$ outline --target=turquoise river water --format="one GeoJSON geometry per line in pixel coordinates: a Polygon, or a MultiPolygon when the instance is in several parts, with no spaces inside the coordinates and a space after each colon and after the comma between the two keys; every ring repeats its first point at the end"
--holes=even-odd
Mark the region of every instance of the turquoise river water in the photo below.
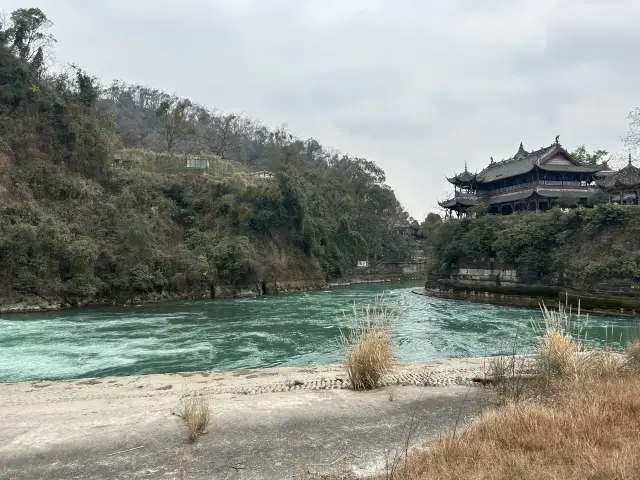
{"type": "MultiPolygon", "coordinates": [[[[541,316],[538,311],[427,297],[410,293],[418,284],[386,283],[353,286],[322,291],[263,296],[257,298],[167,303],[128,307],[91,308],[34,314],[0,315],[0,383],[39,379],[60,379],[202,370],[215,370],[283,366],[337,362],[341,360],[338,338],[347,325],[354,306],[360,309],[382,294],[386,304],[397,313],[392,327],[401,361],[420,361],[445,357],[469,357],[511,352],[516,338],[518,352],[531,352],[537,341],[541,316]]],[[[629,320],[591,316],[579,325],[590,344],[608,343],[617,348],[624,339],[629,320]]]]}

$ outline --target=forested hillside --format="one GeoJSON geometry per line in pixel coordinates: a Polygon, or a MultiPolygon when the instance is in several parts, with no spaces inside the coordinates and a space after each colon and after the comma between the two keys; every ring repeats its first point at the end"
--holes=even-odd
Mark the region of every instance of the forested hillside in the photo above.
{"type": "Polygon", "coordinates": [[[588,289],[598,284],[614,282],[632,283],[640,274],[640,206],[604,204],[591,208],[581,208],[564,211],[557,207],[546,213],[527,213],[509,216],[487,215],[444,222],[436,215],[429,215],[422,227],[425,237],[426,252],[430,261],[430,273],[435,274],[454,271],[459,268],[489,268],[492,257],[496,269],[517,269],[521,275],[565,278],[567,283],[577,288],[588,289]]]}
{"type": "Polygon", "coordinates": [[[358,259],[407,255],[408,241],[398,229],[412,222],[385,181],[384,172],[370,161],[328,151],[315,140],[299,140],[282,128],[273,130],[242,116],[221,113],[150,88],[117,82],[106,88],[81,68],[71,66],[66,73],[47,71],[45,59],[55,40],[46,32],[51,23],[39,9],[21,9],[12,13],[0,27],[0,272],[0,295],[5,302],[25,295],[61,297],[70,301],[165,293],[188,295],[209,291],[213,285],[241,286],[270,281],[336,278],[353,268],[358,259]],[[113,153],[122,148],[140,148],[171,153],[205,153],[221,157],[229,166],[225,174],[182,176],[113,168],[113,153]],[[245,174],[263,168],[277,174],[268,182],[245,174]]]}

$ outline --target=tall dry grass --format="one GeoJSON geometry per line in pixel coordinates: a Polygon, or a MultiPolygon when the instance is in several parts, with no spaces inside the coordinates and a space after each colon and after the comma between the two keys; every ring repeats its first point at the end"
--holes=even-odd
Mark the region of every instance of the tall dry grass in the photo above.
{"type": "MultiPolygon", "coordinates": [[[[610,347],[586,351],[571,308],[561,304],[554,312],[541,305],[544,322],[544,330],[534,364],[536,375],[545,381],[534,383],[525,402],[514,397],[500,408],[489,412],[457,434],[446,436],[409,456],[390,476],[389,471],[378,478],[398,480],[509,479],[598,479],[607,480],[640,479],[640,340],[640,336],[628,340],[625,353],[615,352],[610,347]]],[[[497,374],[506,377],[516,369],[504,359],[494,366],[497,374]]]]}
{"type": "MultiPolygon", "coordinates": [[[[543,302],[540,306],[544,325],[544,333],[538,348],[537,361],[538,373],[545,377],[565,376],[575,374],[578,367],[579,354],[583,349],[583,345],[580,332],[576,327],[576,322],[571,307],[560,302],[557,310],[549,310],[543,302]]],[[[580,319],[580,306],[578,306],[577,318],[580,319]]]]}
{"type": "Polygon", "coordinates": [[[560,479],[631,479],[640,477],[640,379],[636,377],[600,378],[579,382],[572,381],[557,387],[554,394],[534,403],[526,404],[512,404],[489,414],[454,437],[444,438],[411,457],[393,476],[393,480],[470,479],[521,479],[525,480],[560,479]]]}
{"type": "Polygon", "coordinates": [[[187,439],[192,443],[196,441],[202,434],[206,433],[206,430],[210,423],[212,415],[210,405],[204,396],[198,395],[191,395],[183,399],[181,417],[187,427],[187,439]]]}
{"type": "Polygon", "coordinates": [[[396,361],[396,356],[391,333],[391,327],[394,317],[392,310],[387,307],[381,297],[377,297],[373,305],[367,305],[361,313],[353,306],[348,333],[341,332],[340,343],[345,355],[344,366],[352,388],[356,390],[367,390],[377,388],[386,374],[391,371],[396,361]]]}
{"type": "Polygon", "coordinates": [[[630,368],[640,373],[640,325],[632,325],[627,329],[626,342],[626,348],[625,352],[628,359],[630,368]]]}
{"type": "MultiPolygon", "coordinates": [[[[541,310],[544,322],[545,330],[537,352],[537,360],[538,374],[542,377],[547,379],[557,377],[591,377],[595,376],[608,377],[615,377],[626,373],[630,367],[630,356],[612,350],[607,340],[601,349],[586,350],[584,346],[585,337],[581,333],[580,325],[583,321],[588,321],[588,315],[584,320],[580,313],[580,304],[578,304],[577,315],[574,315],[571,307],[560,302],[557,310],[550,310],[542,303],[541,310]]],[[[634,350],[633,345],[629,345],[628,352],[633,354],[634,350]]]]}
{"type": "Polygon", "coordinates": [[[629,360],[629,365],[636,370],[640,371],[640,340],[635,340],[627,345],[625,352],[629,360]]]}

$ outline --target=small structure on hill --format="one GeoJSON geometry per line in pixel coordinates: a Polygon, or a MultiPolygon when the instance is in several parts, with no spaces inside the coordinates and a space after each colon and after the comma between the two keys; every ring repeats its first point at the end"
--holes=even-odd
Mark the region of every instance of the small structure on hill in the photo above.
{"type": "Polygon", "coordinates": [[[123,152],[119,151],[114,154],[113,159],[113,165],[117,167],[128,169],[134,168],[143,161],[142,155],[132,153],[128,152],[123,152]]]}
{"type": "Polygon", "coordinates": [[[264,171],[252,172],[247,175],[260,179],[273,179],[275,176],[275,174],[271,172],[262,170],[264,171]]]}
{"type": "Polygon", "coordinates": [[[572,156],[559,142],[559,136],[556,141],[549,146],[530,152],[526,151],[521,142],[517,153],[511,158],[497,162],[493,161],[479,173],[472,173],[468,171],[466,163],[464,172],[447,179],[454,187],[454,197],[438,204],[447,210],[450,216],[455,212],[458,216],[465,215],[472,207],[487,208],[488,213],[509,214],[524,211],[542,211],[550,209],[555,205],[570,202],[576,205],[587,204],[600,192],[595,183],[595,174],[605,168],[600,165],[583,164],[572,156]]]}
{"type": "Polygon", "coordinates": [[[135,169],[162,174],[197,174],[230,175],[247,172],[245,168],[241,165],[214,155],[203,154],[191,155],[136,149],[124,149],[116,152],[113,157],[113,166],[128,169],[135,169]]]}
{"type": "Polygon", "coordinates": [[[616,172],[610,171],[603,171],[598,174],[596,179],[596,183],[601,190],[608,196],[609,203],[616,203],[622,205],[638,205],[640,197],[640,168],[636,167],[632,164],[631,154],[629,153],[628,165],[616,172]]]}
{"type": "Polygon", "coordinates": [[[200,156],[186,156],[186,168],[191,169],[207,169],[211,168],[212,162],[210,157],[200,156]]]}

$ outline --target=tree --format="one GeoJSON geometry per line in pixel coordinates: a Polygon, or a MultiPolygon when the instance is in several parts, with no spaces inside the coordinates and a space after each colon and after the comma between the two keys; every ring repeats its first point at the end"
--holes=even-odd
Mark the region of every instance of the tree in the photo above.
{"type": "Polygon", "coordinates": [[[37,59],[42,65],[46,49],[50,47],[56,41],[52,34],[46,32],[53,24],[39,8],[21,8],[11,13],[10,18],[10,26],[4,31],[2,43],[8,45],[11,53],[22,59],[30,62],[37,59]]]}
{"type": "Polygon", "coordinates": [[[476,218],[481,217],[487,214],[488,212],[488,205],[483,203],[479,203],[481,204],[474,205],[468,209],[467,214],[471,217],[476,218]]]}
{"type": "Polygon", "coordinates": [[[181,144],[194,137],[195,133],[195,129],[189,116],[192,105],[190,101],[186,100],[178,100],[174,98],[170,100],[163,100],[156,110],[156,115],[160,122],[160,133],[165,143],[167,152],[171,153],[181,144]]]}
{"type": "Polygon", "coordinates": [[[215,155],[226,158],[231,154],[237,156],[248,130],[248,121],[241,116],[234,114],[216,115],[207,113],[204,119],[205,123],[204,130],[202,137],[202,142],[205,149],[215,155]]]}
{"type": "Polygon", "coordinates": [[[436,225],[442,223],[442,217],[438,214],[433,212],[429,212],[431,213],[428,213],[424,221],[424,224],[429,225],[436,225]]]}
{"type": "Polygon", "coordinates": [[[9,18],[6,12],[0,10],[0,45],[4,45],[6,46],[9,39],[9,35],[8,30],[10,26],[9,18]]]}
{"type": "Polygon", "coordinates": [[[573,152],[571,154],[574,158],[585,164],[605,164],[607,161],[603,159],[610,153],[608,151],[600,149],[594,151],[590,153],[586,149],[584,144],[580,146],[573,152]]]}
{"type": "Polygon", "coordinates": [[[640,149],[640,106],[634,108],[627,117],[629,130],[627,135],[623,139],[624,143],[629,148],[637,153],[640,149]]]}
{"type": "Polygon", "coordinates": [[[78,90],[78,99],[81,104],[86,107],[89,108],[94,106],[100,94],[100,87],[97,78],[90,76],[82,69],[76,66],[72,66],[76,73],[76,82],[78,90]]]}

